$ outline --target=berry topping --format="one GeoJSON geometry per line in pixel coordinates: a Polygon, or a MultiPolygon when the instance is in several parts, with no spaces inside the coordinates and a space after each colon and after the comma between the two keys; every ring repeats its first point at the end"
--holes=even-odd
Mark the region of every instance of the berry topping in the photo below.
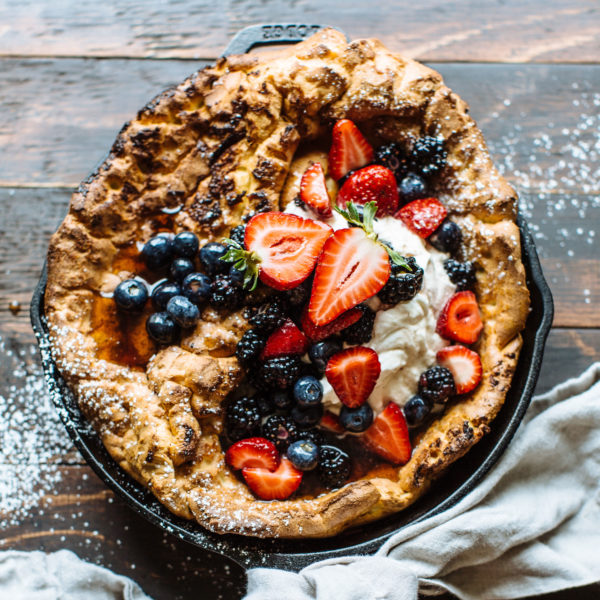
{"type": "Polygon", "coordinates": [[[199,241],[197,236],[191,232],[185,231],[176,235],[173,240],[173,251],[176,256],[193,259],[197,254],[199,247],[199,241]]]}
{"type": "Polygon", "coordinates": [[[357,346],[342,351],[331,357],[326,368],[326,377],[341,402],[350,408],[356,408],[365,402],[373,390],[381,371],[381,366],[376,352],[370,348],[362,346],[357,346]]]}
{"type": "Polygon", "coordinates": [[[180,282],[188,275],[194,272],[195,269],[194,264],[190,259],[186,258],[177,258],[172,261],[169,270],[170,275],[175,281],[180,282]]]}
{"type": "Polygon", "coordinates": [[[346,180],[339,191],[336,202],[338,206],[345,208],[347,203],[351,201],[358,205],[364,205],[368,202],[375,201],[378,207],[376,215],[380,217],[396,212],[398,208],[398,193],[396,180],[393,173],[387,168],[380,165],[371,165],[354,172],[346,180]]]}
{"type": "Polygon", "coordinates": [[[184,296],[174,296],[169,301],[166,308],[167,312],[175,322],[183,328],[189,328],[194,326],[198,320],[200,316],[199,310],[197,306],[184,296]]]}
{"type": "Polygon", "coordinates": [[[118,284],[113,293],[113,298],[118,308],[122,310],[132,312],[141,311],[144,307],[148,298],[148,291],[146,285],[141,281],[134,279],[128,279],[118,284]]]}
{"type": "Polygon", "coordinates": [[[349,408],[346,406],[342,406],[339,417],[339,422],[345,430],[355,433],[360,433],[366,430],[373,422],[373,410],[367,402],[356,408],[349,408]]]}
{"type": "Polygon", "coordinates": [[[340,434],[345,431],[341,424],[340,424],[338,416],[331,412],[327,411],[323,414],[320,422],[320,426],[332,432],[340,434]]]}
{"type": "Polygon", "coordinates": [[[414,395],[405,403],[403,410],[406,421],[409,427],[414,427],[422,423],[430,412],[432,407],[432,402],[426,400],[418,395],[414,395]]]}
{"type": "Polygon", "coordinates": [[[280,457],[274,444],[270,441],[264,438],[258,437],[243,439],[230,446],[225,455],[225,459],[228,465],[237,470],[245,468],[260,468],[275,471],[279,465],[280,461],[280,457]]]}
{"type": "Polygon", "coordinates": [[[164,310],[169,300],[173,297],[178,295],[182,295],[182,291],[179,285],[176,283],[165,281],[155,287],[154,286],[151,296],[153,306],[158,310],[164,310]]]}
{"type": "Polygon", "coordinates": [[[355,308],[362,312],[361,318],[355,323],[346,328],[342,331],[341,336],[346,343],[353,345],[358,345],[368,343],[372,336],[376,313],[367,306],[363,304],[355,308]]]}
{"type": "Polygon", "coordinates": [[[300,187],[300,199],[320,216],[326,218],[330,217],[332,214],[331,204],[326,184],[324,172],[320,163],[315,162],[306,170],[302,177],[300,187]]]}
{"type": "Polygon", "coordinates": [[[173,256],[173,244],[171,239],[165,235],[161,235],[159,234],[145,243],[141,252],[141,255],[144,260],[147,267],[151,270],[158,270],[169,265],[173,256]]]}
{"type": "Polygon", "coordinates": [[[482,376],[482,367],[479,355],[475,352],[463,346],[458,345],[443,347],[436,355],[437,362],[443,367],[447,368],[452,374],[456,388],[456,393],[461,394],[468,393],[477,387],[481,380],[482,376]]]}
{"type": "Polygon", "coordinates": [[[447,368],[439,366],[434,366],[421,374],[418,384],[419,394],[424,400],[434,403],[443,403],[451,396],[456,394],[455,383],[452,374],[447,368]]]}
{"type": "Polygon", "coordinates": [[[350,171],[364,166],[373,161],[373,149],[353,122],[347,119],[343,119],[336,122],[333,128],[332,135],[332,144],[329,154],[329,172],[334,179],[339,180],[350,171]]]}
{"type": "Polygon", "coordinates": [[[444,263],[444,267],[452,283],[456,285],[458,291],[463,291],[473,289],[476,283],[475,268],[473,263],[469,261],[465,262],[460,262],[453,259],[447,259],[444,263]]]}
{"type": "Polygon", "coordinates": [[[282,325],[285,320],[285,313],[280,301],[277,300],[260,306],[256,312],[248,319],[253,328],[267,335],[282,325]]]}
{"type": "Polygon", "coordinates": [[[245,366],[250,366],[253,361],[257,360],[265,345],[265,340],[253,328],[245,332],[236,347],[236,356],[240,363],[245,366]]]}
{"type": "Polygon", "coordinates": [[[325,437],[322,431],[316,428],[310,428],[312,429],[305,430],[300,434],[298,438],[308,440],[312,442],[317,446],[322,446],[325,442],[325,437]]]}
{"type": "Polygon", "coordinates": [[[429,236],[428,240],[437,250],[451,254],[457,251],[462,241],[462,234],[459,226],[452,221],[446,218],[436,230],[429,236]]]}
{"type": "Polygon", "coordinates": [[[319,447],[319,458],[318,473],[321,481],[327,488],[337,488],[342,486],[347,480],[350,475],[352,466],[352,462],[349,455],[338,447],[327,445],[319,447]]]}
{"type": "Polygon", "coordinates": [[[308,347],[309,341],[291,319],[286,319],[283,324],[270,335],[262,352],[261,357],[263,359],[289,355],[301,355],[305,353],[308,347]]]}
{"type": "Polygon", "coordinates": [[[308,351],[309,357],[311,361],[319,373],[319,374],[323,375],[330,357],[342,350],[342,346],[340,342],[335,339],[320,341],[311,346],[308,351]]]}
{"type": "Polygon", "coordinates": [[[408,228],[422,238],[426,238],[432,234],[440,225],[447,215],[447,211],[444,205],[435,198],[423,198],[410,202],[399,210],[394,216],[402,220],[408,228]]]}
{"type": "Polygon", "coordinates": [[[483,328],[481,317],[475,294],[470,291],[460,291],[453,295],[448,301],[442,310],[438,318],[436,329],[438,334],[447,339],[460,342],[466,344],[470,344],[476,342],[483,328]]]}
{"type": "Polygon", "coordinates": [[[242,474],[248,486],[255,495],[264,500],[284,500],[293,494],[300,485],[302,478],[302,471],[296,469],[286,457],[282,457],[279,466],[276,471],[272,472],[266,469],[247,467],[242,470],[242,474]]]}
{"type": "Polygon", "coordinates": [[[229,236],[230,239],[242,246],[244,245],[245,231],[245,225],[238,225],[230,231],[229,236]]]}
{"type": "Polygon", "coordinates": [[[302,471],[308,471],[312,470],[317,466],[319,457],[319,448],[313,441],[304,439],[293,442],[287,449],[287,456],[293,466],[302,471]]]}
{"type": "Polygon", "coordinates": [[[284,416],[278,415],[271,415],[262,425],[262,434],[275,445],[279,451],[285,451],[289,444],[297,439],[298,432],[295,423],[290,419],[284,416]]]}
{"type": "Polygon", "coordinates": [[[391,170],[397,181],[401,181],[407,171],[407,162],[405,153],[403,149],[399,144],[393,142],[388,144],[380,146],[375,150],[375,162],[391,170]]]}
{"type": "Polygon", "coordinates": [[[222,260],[228,249],[226,245],[216,242],[209,242],[199,250],[199,256],[200,261],[206,273],[212,276],[225,273],[229,270],[230,264],[222,260]]]}
{"type": "Polygon", "coordinates": [[[231,278],[226,275],[216,275],[212,284],[209,302],[212,306],[229,310],[234,310],[240,307],[243,301],[244,296],[242,288],[234,283],[231,278]]]}
{"type": "Polygon", "coordinates": [[[409,257],[405,259],[409,269],[392,263],[390,278],[384,287],[378,294],[379,299],[385,304],[396,304],[400,302],[411,300],[421,289],[423,280],[423,269],[419,267],[414,257],[409,257]]]}
{"type": "Polygon", "coordinates": [[[396,403],[390,402],[387,406],[374,420],[372,425],[367,429],[362,438],[367,446],[374,452],[386,460],[394,464],[405,464],[410,458],[412,451],[407,424],[401,409],[396,403]]]}
{"type": "Polygon", "coordinates": [[[308,315],[308,306],[303,312],[301,318],[301,325],[302,329],[308,338],[314,342],[323,340],[338,333],[359,320],[362,315],[361,311],[357,308],[353,308],[343,313],[338,317],[326,325],[318,326],[314,324],[308,315]]]}
{"type": "Polygon", "coordinates": [[[174,341],[179,331],[179,327],[167,312],[158,312],[149,316],[146,322],[146,330],[149,336],[155,341],[161,344],[169,344],[174,341]]]}
{"type": "Polygon", "coordinates": [[[412,168],[426,178],[436,175],[443,169],[446,163],[446,152],[444,148],[444,139],[430,136],[423,136],[416,141],[412,149],[409,159],[412,168]]]}
{"type": "Polygon", "coordinates": [[[294,399],[291,393],[287,390],[278,390],[273,393],[271,399],[273,404],[277,410],[284,411],[289,411],[294,405],[294,399]]]}
{"type": "Polygon", "coordinates": [[[399,201],[402,203],[413,201],[420,198],[425,198],[427,195],[427,191],[425,181],[419,176],[413,173],[409,173],[400,180],[398,185],[399,201]]]}
{"type": "Polygon", "coordinates": [[[309,408],[302,408],[298,406],[294,406],[291,412],[291,417],[300,429],[308,429],[318,424],[323,414],[323,406],[321,403],[317,405],[309,408]]]}
{"type": "Polygon", "coordinates": [[[241,397],[233,400],[228,404],[225,414],[225,424],[228,437],[233,441],[254,436],[260,432],[261,412],[255,398],[251,397],[241,397]]]}
{"type": "Polygon", "coordinates": [[[299,307],[305,304],[309,300],[312,283],[312,279],[311,277],[295,288],[289,290],[285,290],[282,294],[284,300],[292,307],[299,307]]]}
{"type": "Polygon", "coordinates": [[[309,408],[320,404],[323,397],[323,389],[321,383],[314,377],[309,375],[302,377],[296,381],[293,390],[294,397],[298,405],[302,408],[309,408]]]}
{"type": "Polygon", "coordinates": [[[211,291],[211,286],[212,282],[208,276],[202,273],[191,273],[185,277],[181,285],[182,294],[195,304],[200,305],[209,298],[211,291]]]}
{"type": "Polygon", "coordinates": [[[243,288],[245,278],[245,274],[242,270],[237,269],[235,265],[232,265],[228,273],[228,276],[234,286],[241,288],[243,288]]]}
{"type": "Polygon", "coordinates": [[[300,374],[301,362],[297,356],[287,356],[269,359],[260,364],[256,372],[252,374],[256,384],[260,387],[270,389],[286,389],[291,387],[300,374]]]}

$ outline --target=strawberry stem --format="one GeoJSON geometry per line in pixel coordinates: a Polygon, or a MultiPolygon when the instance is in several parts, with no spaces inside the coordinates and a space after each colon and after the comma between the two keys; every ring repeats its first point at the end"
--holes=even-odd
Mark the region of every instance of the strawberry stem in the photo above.
{"type": "Polygon", "coordinates": [[[259,257],[255,252],[247,251],[236,241],[230,239],[226,239],[222,242],[228,246],[228,251],[219,259],[231,263],[238,270],[244,272],[244,279],[243,286],[251,291],[255,289],[258,283],[259,267],[261,261],[259,257]]]}

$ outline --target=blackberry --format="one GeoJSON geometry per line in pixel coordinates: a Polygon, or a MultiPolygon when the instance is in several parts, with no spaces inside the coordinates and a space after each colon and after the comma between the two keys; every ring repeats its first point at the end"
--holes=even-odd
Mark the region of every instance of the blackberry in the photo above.
{"type": "Polygon", "coordinates": [[[287,356],[269,359],[260,365],[253,375],[253,380],[260,389],[287,389],[291,387],[299,375],[301,367],[301,362],[299,358],[295,356],[287,356]]]}
{"type": "Polygon", "coordinates": [[[358,307],[363,313],[359,320],[342,331],[341,336],[346,343],[354,345],[358,345],[366,343],[370,340],[372,336],[375,317],[375,312],[365,305],[363,304],[358,307]]]}
{"type": "Polygon", "coordinates": [[[411,169],[419,173],[426,178],[432,177],[440,172],[446,164],[446,158],[447,154],[444,148],[444,139],[430,136],[423,136],[416,141],[412,149],[408,160],[410,164],[411,169]]]}
{"type": "Polygon", "coordinates": [[[291,443],[298,439],[298,431],[294,422],[287,417],[279,415],[273,415],[266,420],[262,426],[262,433],[264,437],[272,442],[280,452],[284,452],[291,443]]]}
{"type": "Polygon", "coordinates": [[[213,307],[233,310],[240,307],[243,301],[244,294],[242,288],[234,283],[231,278],[225,275],[216,275],[212,284],[209,302],[213,307]]]}
{"type": "Polygon", "coordinates": [[[419,394],[423,400],[434,403],[443,403],[451,396],[456,394],[455,382],[451,372],[446,367],[436,366],[427,370],[420,375],[418,386],[419,390],[419,394]]]}
{"type": "Polygon", "coordinates": [[[438,250],[443,252],[454,253],[459,247],[462,241],[462,233],[459,226],[449,219],[444,219],[440,226],[429,236],[428,241],[438,250]]]}
{"type": "Polygon", "coordinates": [[[375,151],[375,163],[385,166],[393,172],[398,182],[406,175],[408,168],[406,153],[400,144],[392,142],[378,147],[375,151]]]}
{"type": "Polygon", "coordinates": [[[460,262],[453,259],[447,259],[444,263],[444,267],[452,283],[456,285],[458,291],[469,290],[475,286],[476,281],[474,264],[470,261],[460,262]]]}
{"type": "Polygon", "coordinates": [[[240,363],[245,366],[249,366],[254,360],[256,360],[264,347],[266,342],[264,338],[260,336],[257,332],[252,329],[248,329],[243,335],[237,345],[235,354],[240,363]]]}
{"type": "Polygon", "coordinates": [[[423,270],[417,263],[415,257],[409,257],[405,259],[410,268],[410,273],[404,268],[392,262],[390,276],[388,281],[382,289],[378,293],[379,299],[385,304],[397,304],[398,302],[411,300],[420,290],[422,286],[423,276],[423,270]]]}
{"type": "Polygon", "coordinates": [[[282,295],[283,298],[290,306],[297,307],[301,306],[307,302],[310,296],[312,284],[312,278],[309,278],[294,288],[283,292],[282,295]]]}
{"type": "Polygon", "coordinates": [[[241,397],[230,402],[226,409],[225,418],[225,426],[228,437],[233,441],[255,436],[259,434],[260,430],[261,414],[255,398],[249,397],[241,397]]]}
{"type": "Polygon", "coordinates": [[[245,230],[245,225],[238,225],[230,231],[229,238],[239,244],[243,247],[244,246],[245,230]]]}
{"type": "Polygon", "coordinates": [[[319,448],[319,458],[318,473],[321,481],[327,488],[336,488],[342,486],[347,480],[351,472],[352,464],[350,457],[346,452],[334,446],[324,445],[319,448]]]}
{"type": "Polygon", "coordinates": [[[298,436],[298,440],[307,440],[311,441],[318,446],[321,446],[325,444],[325,436],[318,428],[312,428],[301,432],[298,436]]]}
{"type": "Polygon", "coordinates": [[[275,300],[271,303],[261,305],[256,312],[249,318],[249,322],[254,329],[264,334],[269,334],[283,323],[286,317],[282,304],[279,300],[275,300]]]}

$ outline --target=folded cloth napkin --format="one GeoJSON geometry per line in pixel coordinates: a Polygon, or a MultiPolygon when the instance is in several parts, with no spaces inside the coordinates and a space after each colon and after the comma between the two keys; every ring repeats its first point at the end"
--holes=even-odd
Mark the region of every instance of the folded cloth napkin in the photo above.
{"type": "Polygon", "coordinates": [[[513,440],[500,460],[474,490],[449,510],[406,528],[389,539],[375,556],[332,559],[313,564],[297,573],[261,568],[248,571],[248,590],[244,600],[351,600],[416,600],[417,594],[436,595],[448,591],[465,600],[508,600],[600,582],[600,363],[596,363],[579,376],[534,399],[513,440]]]}

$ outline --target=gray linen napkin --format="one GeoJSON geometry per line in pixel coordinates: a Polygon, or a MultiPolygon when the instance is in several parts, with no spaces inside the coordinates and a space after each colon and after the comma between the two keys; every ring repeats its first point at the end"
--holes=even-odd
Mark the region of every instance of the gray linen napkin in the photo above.
{"type": "Polygon", "coordinates": [[[600,580],[600,363],[596,363],[579,376],[534,399],[515,437],[501,459],[474,491],[448,511],[406,528],[391,538],[374,556],[333,559],[314,564],[297,573],[261,568],[248,571],[248,593],[244,600],[370,600],[416,600],[418,592],[433,596],[447,590],[465,600],[507,600],[590,584],[600,580]]]}

